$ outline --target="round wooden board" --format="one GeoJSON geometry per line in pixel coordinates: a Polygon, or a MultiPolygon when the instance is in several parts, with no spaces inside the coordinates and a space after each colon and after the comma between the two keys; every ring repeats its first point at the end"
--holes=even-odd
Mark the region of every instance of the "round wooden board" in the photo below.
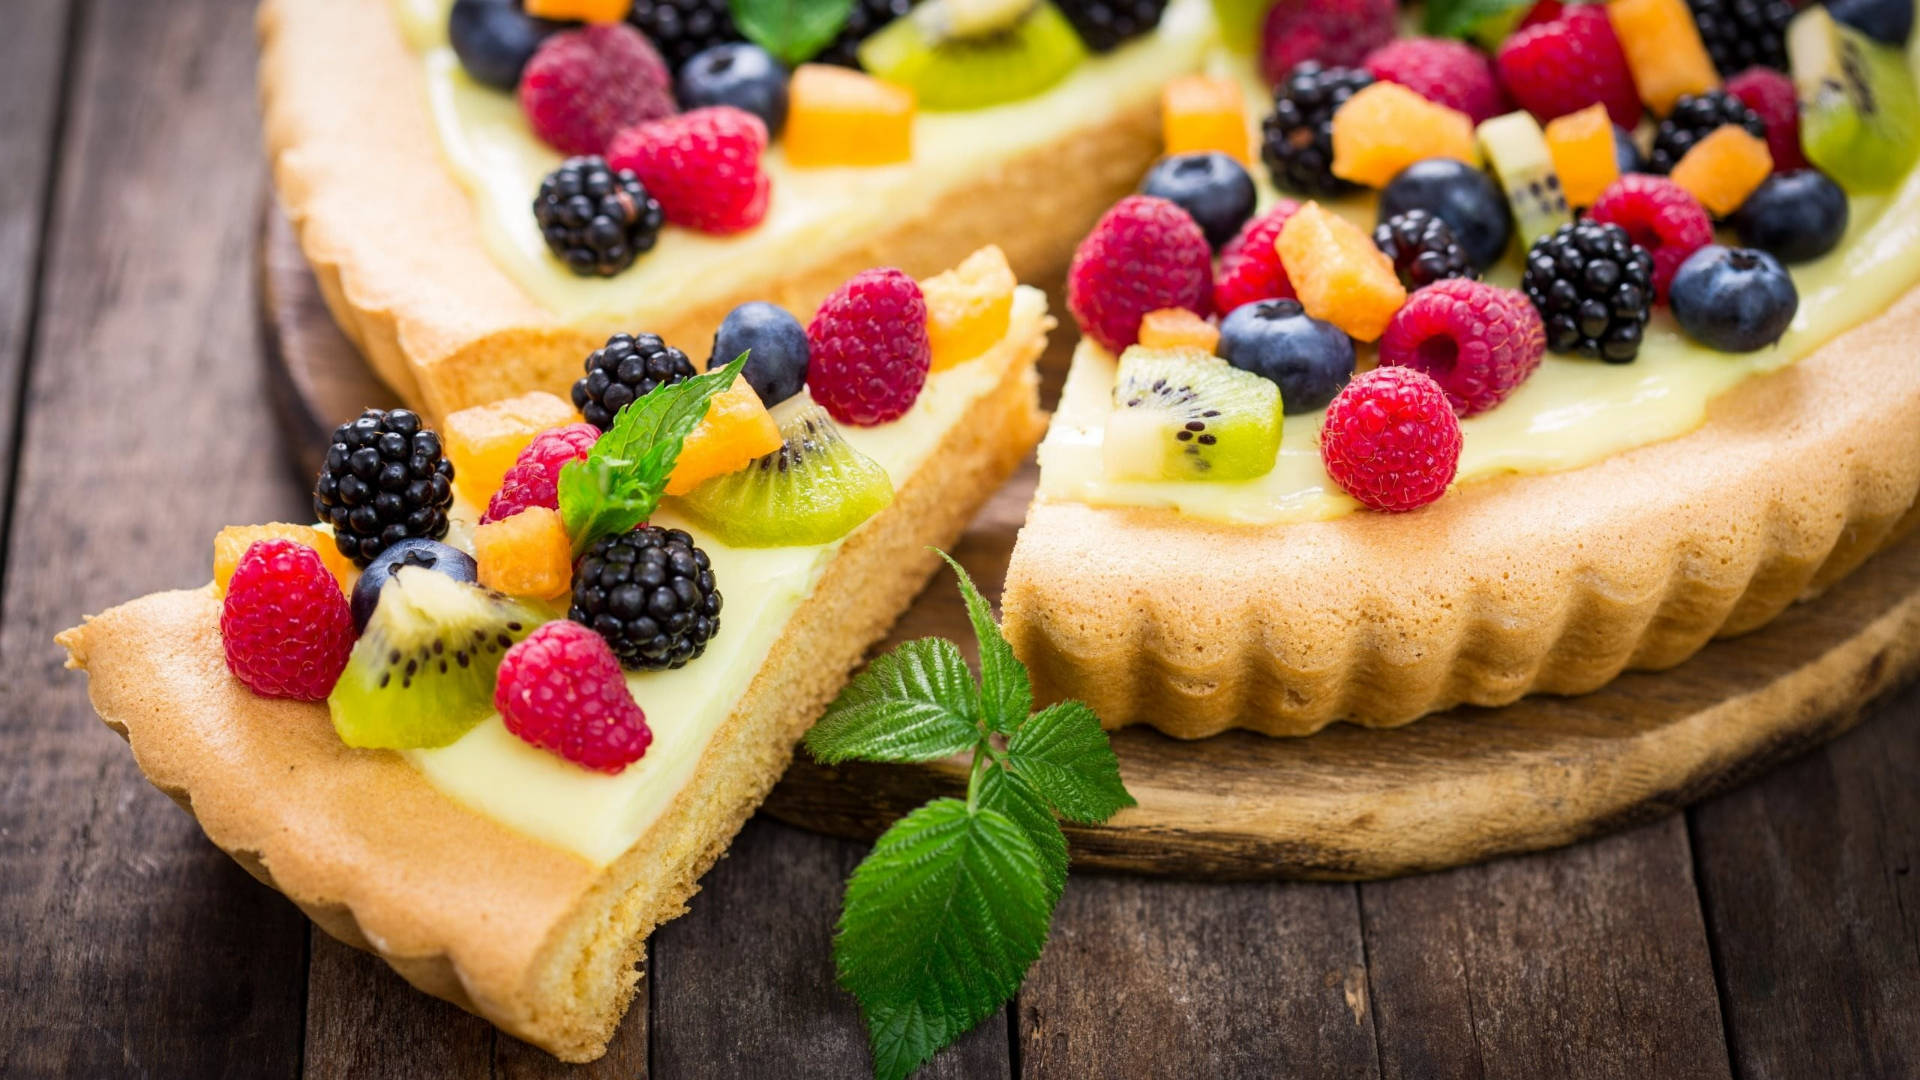
{"type": "MultiPolygon", "coordinates": [[[[1241,732],[1186,743],[1134,728],[1113,734],[1123,774],[1139,805],[1102,826],[1068,826],[1076,865],[1151,873],[1224,878],[1371,878],[1439,868],[1559,845],[1651,820],[1747,778],[1854,725],[1865,707],[1920,670],[1920,533],[1888,549],[1823,597],[1796,606],[1762,631],[1714,645],[1668,673],[1635,673],[1580,698],[1533,698],[1501,709],[1457,709],[1393,731],[1337,725],[1309,738],[1273,739],[1241,732]]],[[[298,466],[311,474],[330,428],[366,405],[393,401],[331,321],[288,227],[277,212],[268,212],[262,232],[262,317],[272,393],[298,466]]],[[[802,751],[765,806],[777,818],[832,834],[869,838],[932,795],[962,792],[965,771],[957,761],[918,766],[820,766],[802,751]]],[[[1037,475],[1031,462],[980,513],[955,552],[984,590],[996,596],[1037,475]]],[[[906,612],[888,643],[929,635],[949,636],[971,648],[969,626],[951,581],[941,577],[906,612]]],[[[1049,352],[1049,386],[1057,386],[1064,349],[1049,352]]]]}

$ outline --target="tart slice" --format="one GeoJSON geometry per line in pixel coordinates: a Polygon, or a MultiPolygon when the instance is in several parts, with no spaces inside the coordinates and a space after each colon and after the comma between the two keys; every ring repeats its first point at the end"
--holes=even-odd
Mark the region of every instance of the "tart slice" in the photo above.
{"type": "Polygon", "coordinates": [[[597,382],[599,400],[617,402],[604,433],[552,401],[522,400],[455,413],[435,432],[406,411],[372,412],[340,429],[315,493],[320,524],[230,527],[217,542],[213,585],[144,596],[60,635],[105,722],[125,736],[147,777],[197,817],[210,838],[341,940],[378,953],[408,980],[571,1062],[599,1057],[634,990],[647,934],[682,911],[698,881],[784,770],[795,743],[918,590],[978,506],[1001,485],[1040,435],[1034,367],[1051,323],[1037,289],[974,283],[959,304],[951,281],[917,285],[897,272],[859,274],[804,331],[761,304],[729,323],[730,345],[767,363],[695,375],[685,357],[650,335],[629,335],[603,348],[655,353],[657,378],[627,401],[597,382]],[[851,406],[843,392],[849,364],[889,393],[851,406]],[[855,303],[886,332],[877,352],[867,330],[832,321],[855,303]],[[970,346],[935,357],[929,328],[942,323],[970,346]],[[484,499],[471,499],[465,473],[486,474],[484,499]]]}

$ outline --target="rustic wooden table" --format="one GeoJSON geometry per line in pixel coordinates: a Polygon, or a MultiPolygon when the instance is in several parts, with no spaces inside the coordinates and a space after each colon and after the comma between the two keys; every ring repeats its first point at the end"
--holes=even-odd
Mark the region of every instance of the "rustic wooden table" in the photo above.
{"type": "MultiPolygon", "coordinates": [[[[863,849],[761,819],[751,824],[683,917],[655,936],[643,991],[606,1060],[574,1071],[409,988],[377,962],[334,942],[206,842],[191,821],[142,780],[123,744],[93,718],[79,678],[63,671],[51,636],[86,610],[205,577],[206,539],[225,522],[299,517],[305,501],[262,403],[252,250],[264,180],[253,100],[252,24],[247,0],[11,0],[0,47],[0,793],[0,1074],[8,1077],[859,1076],[866,1060],[853,1005],[832,986],[828,942],[842,882],[863,849]]],[[[1204,884],[1077,874],[1067,891],[1049,948],[1014,1005],[945,1057],[931,1075],[1085,1077],[1920,1077],[1920,688],[1879,703],[1855,732],[1688,814],[1573,849],[1412,879],[1361,885],[1204,884]]]]}

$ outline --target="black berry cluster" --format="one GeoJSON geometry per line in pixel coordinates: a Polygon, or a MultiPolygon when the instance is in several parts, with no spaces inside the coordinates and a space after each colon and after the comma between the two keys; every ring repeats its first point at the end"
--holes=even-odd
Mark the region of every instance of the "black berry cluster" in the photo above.
{"type": "Polygon", "coordinates": [[[1549,348],[1556,352],[1599,358],[1610,363],[1626,363],[1636,359],[1651,311],[1654,292],[1652,284],[1653,262],[1646,250],[1633,243],[1625,230],[1615,224],[1584,221],[1566,225],[1536,241],[1529,250],[1521,287],[1544,319],[1549,348]]]}
{"type": "Polygon", "coordinates": [[[1355,93],[1375,81],[1365,70],[1336,67],[1328,68],[1310,60],[1295,66],[1275,91],[1275,108],[1263,122],[1262,156],[1276,185],[1305,195],[1335,196],[1355,190],[1358,186],[1332,175],[1332,114],[1355,93]]]}
{"type": "Polygon", "coordinates": [[[594,630],[606,639],[624,667],[637,670],[678,668],[700,655],[718,629],[722,601],[708,557],[685,532],[644,525],[628,533],[602,538],[590,547],[575,569],[569,618],[594,630]]]}
{"type": "Polygon", "coordinates": [[[1168,0],[1056,0],[1057,5],[1089,49],[1095,53],[1106,53],[1127,42],[1150,32],[1158,26],[1168,0]]]}
{"type": "Polygon", "coordinates": [[[727,0],[634,0],[627,17],[657,49],[672,71],[676,72],[696,54],[714,45],[745,40],[733,21],[727,0]]]}
{"type": "Polygon", "coordinates": [[[1751,67],[1762,66],[1784,71],[1788,68],[1785,38],[1786,27],[1797,11],[1792,0],[1687,0],[1697,28],[1711,58],[1722,77],[1731,77],[1751,67]]]}
{"type": "Polygon", "coordinates": [[[1658,126],[1648,162],[1651,172],[1668,174],[1694,145],[1722,126],[1732,124],[1740,126],[1758,138],[1766,138],[1766,125],[1751,108],[1724,90],[1715,89],[1699,94],[1680,97],[1671,112],[1658,126]]]}
{"type": "Polygon", "coordinates": [[[655,244],[664,219],[662,209],[630,170],[613,171],[601,157],[570,158],[544,179],[532,208],[548,248],[577,275],[606,277],[620,273],[655,244]]]}
{"type": "Polygon", "coordinates": [[[1446,278],[1473,278],[1477,275],[1469,258],[1445,220],[1425,210],[1413,209],[1395,215],[1379,223],[1373,235],[1375,245],[1393,261],[1396,273],[1406,288],[1417,289],[1446,278]]]}
{"type": "Polygon", "coordinates": [[[313,507],[316,518],[331,525],[339,551],[364,568],[386,548],[411,538],[441,539],[448,531],[454,467],[444,455],[438,434],[425,430],[418,415],[406,409],[367,409],[359,418],[336,428],[314,488],[313,507]]]}
{"type": "Polygon", "coordinates": [[[587,356],[584,375],[572,387],[572,400],[587,422],[604,432],[612,427],[614,419],[623,408],[660,386],[681,382],[698,373],[682,350],[668,346],[658,335],[645,333],[635,335],[622,333],[610,337],[605,345],[587,356]]]}

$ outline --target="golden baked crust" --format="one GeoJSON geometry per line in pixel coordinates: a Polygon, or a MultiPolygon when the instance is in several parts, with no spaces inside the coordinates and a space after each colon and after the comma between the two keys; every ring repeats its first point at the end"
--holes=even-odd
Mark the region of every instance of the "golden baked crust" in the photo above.
{"type": "Polygon", "coordinates": [[[706,342],[728,310],[747,299],[772,300],[803,316],[846,277],[875,265],[894,265],[919,278],[945,270],[985,243],[1000,243],[1019,279],[1044,284],[1060,278],[1073,246],[1104,210],[1133,187],[1159,150],[1157,109],[1151,105],[1091,123],[1072,140],[1003,162],[980,182],[939,196],[875,236],[820,251],[810,263],[740,264],[729,282],[700,304],[632,313],[619,323],[569,325],[541,306],[498,268],[482,242],[468,196],[444,165],[427,109],[421,67],[407,47],[385,0],[264,0],[259,10],[260,90],[275,187],[335,319],[386,383],[431,418],[535,388],[566,395],[584,357],[615,331],[642,327],[684,347],[706,342]]]}
{"type": "Polygon", "coordinates": [[[831,700],[868,647],[883,637],[938,564],[928,545],[950,547],[978,507],[1003,484],[1042,433],[1034,364],[1046,341],[1043,330],[1016,349],[998,385],[970,408],[882,513],[847,540],[786,627],[740,702],[716,732],[689,784],[635,846],[605,869],[527,837],[449,800],[395,753],[347,749],[333,732],[325,705],[256,698],[226,672],[212,587],[151,595],[108,611],[59,636],[74,666],[89,671],[91,701],[105,722],[126,737],[145,776],[198,819],[209,837],[258,878],[286,894],[331,935],[384,957],[406,979],[571,1062],[598,1058],[635,990],[646,935],[681,912],[705,872],[784,771],[799,737],[831,700]]]}
{"type": "Polygon", "coordinates": [[[1745,381],[1713,402],[1705,424],[1688,434],[1557,474],[1512,476],[1462,486],[1434,505],[1407,515],[1354,513],[1329,521],[1260,528],[1205,523],[1169,512],[1036,501],[1015,547],[1004,594],[1006,632],[1044,700],[1076,696],[1092,705],[1109,728],[1144,722],[1177,737],[1200,737],[1238,726],[1278,735],[1306,735],[1336,720],[1391,727],[1457,704],[1502,705],[1530,693],[1574,694],[1598,688],[1626,669],[1663,669],[1683,661],[1711,638],[1754,630],[1797,599],[1830,585],[1915,522],[1920,482],[1920,289],[1790,368],[1745,381]]]}

